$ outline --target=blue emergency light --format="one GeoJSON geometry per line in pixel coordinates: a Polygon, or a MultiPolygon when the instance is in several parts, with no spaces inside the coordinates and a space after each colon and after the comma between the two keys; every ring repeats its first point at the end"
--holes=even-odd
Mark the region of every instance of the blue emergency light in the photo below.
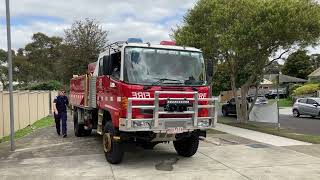
{"type": "Polygon", "coordinates": [[[143,43],[143,40],[140,38],[128,38],[127,41],[127,43],[143,43]]]}

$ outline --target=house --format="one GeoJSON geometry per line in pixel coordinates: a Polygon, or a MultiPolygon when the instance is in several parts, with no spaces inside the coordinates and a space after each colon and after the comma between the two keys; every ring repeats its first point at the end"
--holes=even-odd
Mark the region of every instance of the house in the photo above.
{"type": "MultiPolygon", "coordinates": [[[[263,80],[260,84],[258,92],[259,95],[263,95],[269,92],[270,89],[273,89],[274,85],[273,82],[270,81],[266,79],[263,79],[263,80]]],[[[220,92],[220,100],[221,102],[225,102],[229,100],[233,97],[233,91],[229,90],[231,91],[224,91],[220,92]]],[[[256,92],[256,91],[255,87],[250,87],[250,89],[248,91],[248,96],[251,96],[255,94],[256,92]]],[[[240,90],[238,90],[237,93],[238,96],[240,96],[240,90]]]]}
{"type": "MultiPolygon", "coordinates": [[[[267,79],[263,79],[258,88],[258,93],[259,95],[263,95],[269,92],[270,89],[273,89],[274,85],[273,82],[272,82],[267,79]]],[[[255,94],[256,93],[256,89],[253,85],[252,88],[251,86],[248,92],[248,95],[251,96],[255,94]]]]}
{"type": "Polygon", "coordinates": [[[309,81],[304,79],[293,77],[294,76],[290,76],[282,74],[268,74],[269,75],[264,75],[264,78],[272,82],[274,82],[274,84],[276,84],[278,76],[279,75],[279,82],[280,86],[291,84],[294,84],[305,83],[309,81]]]}
{"type": "Polygon", "coordinates": [[[310,74],[308,75],[308,79],[309,81],[313,81],[320,82],[320,68],[317,69],[310,74]]]}
{"type": "MultiPolygon", "coordinates": [[[[278,75],[279,75],[279,90],[287,94],[288,88],[293,84],[300,84],[308,82],[308,80],[303,79],[281,74],[267,74],[269,75],[264,75],[264,79],[263,80],[260,84],[258,91],[258,95],[263,95],[263,96],[275,90],[276,90],[277,86],[276,82],[277,82],[278,75]]],[[[233,97],[233,93],[230,89],[230,91],[224,91],[220,92],[220,98],[221,102],[225,102],[233,97]]],[[[256,91],[255,87],[250,87],[249,91],[248,92],[248,96],[253,96],[256,92],[256,91]]],[[[239,89],[237,93],[239,97],[240,95],[240,91],[239,89]]]]}
{"type": "Polygon", "coordinates": [[[272,89],[274,85],[273,82],[267,79],[262,79],[264,80],[260,83],[260,87],[258,88],[263,89],[268,89],[266,90],[272,89]]]}

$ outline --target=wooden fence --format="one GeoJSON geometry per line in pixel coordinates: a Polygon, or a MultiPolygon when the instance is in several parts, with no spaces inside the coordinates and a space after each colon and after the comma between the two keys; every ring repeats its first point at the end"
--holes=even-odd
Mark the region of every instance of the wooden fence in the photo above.
{"type": "MultiPolygon", "coordinates": [[[[32,124],[38,120],[49,115],[51,112],[51,102],[58,92],[53,91],[17,91],[13,93],[14,109],[14,123],[15,131],[26,127],[32,124]]],[[[5,136],[8,136],[10,133],[10,127],[9,96],[9,92],[0,92],[0,139],[5,136]]]]}

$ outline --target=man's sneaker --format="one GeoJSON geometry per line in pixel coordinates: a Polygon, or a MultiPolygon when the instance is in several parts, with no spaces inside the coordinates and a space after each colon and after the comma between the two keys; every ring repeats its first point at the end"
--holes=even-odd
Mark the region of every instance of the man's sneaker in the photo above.
{"type": "Polygon", "coordinates": [[[65,134],[64,133],[63,138],[66,138],[68,136],[65,134]]]}
{"type": "Polygon", "coordinates": [[[60,133],[60,132],[57,132],[58,136],[62,135],[60,133]]]}

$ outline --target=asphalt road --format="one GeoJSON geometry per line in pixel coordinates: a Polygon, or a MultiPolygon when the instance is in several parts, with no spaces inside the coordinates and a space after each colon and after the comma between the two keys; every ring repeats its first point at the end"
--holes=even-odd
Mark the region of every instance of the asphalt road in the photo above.
{"type": "MultiPolygon", "coordinates": [[[[320,117],[312,118],[309,116],[305,116],[301,115],[299,118],[295,117],[293,117],[291,108],[281,108],[280,111],[279,122],[280,120],[280,125],[282,128],[286,128],[291,130],[299,134],[305,134],[316,135],[320,135],[320,117]]],[[[236,116],[230,116],[228,117],[236,119],[236,116]]],[[[222,116],[222,114],[219,114],[219,116],[222,116]]]]}
{"type": "Polygon", "coordinates": [[[320,135],[320,117],[312,118],[309,116],[302,116],[298,118],[291,116],[293,115],[284,114],[280,114],[280,123],[281,127],[282,127],[294,130],[296,133],[307,134],[316,135],[320,135]]]}

